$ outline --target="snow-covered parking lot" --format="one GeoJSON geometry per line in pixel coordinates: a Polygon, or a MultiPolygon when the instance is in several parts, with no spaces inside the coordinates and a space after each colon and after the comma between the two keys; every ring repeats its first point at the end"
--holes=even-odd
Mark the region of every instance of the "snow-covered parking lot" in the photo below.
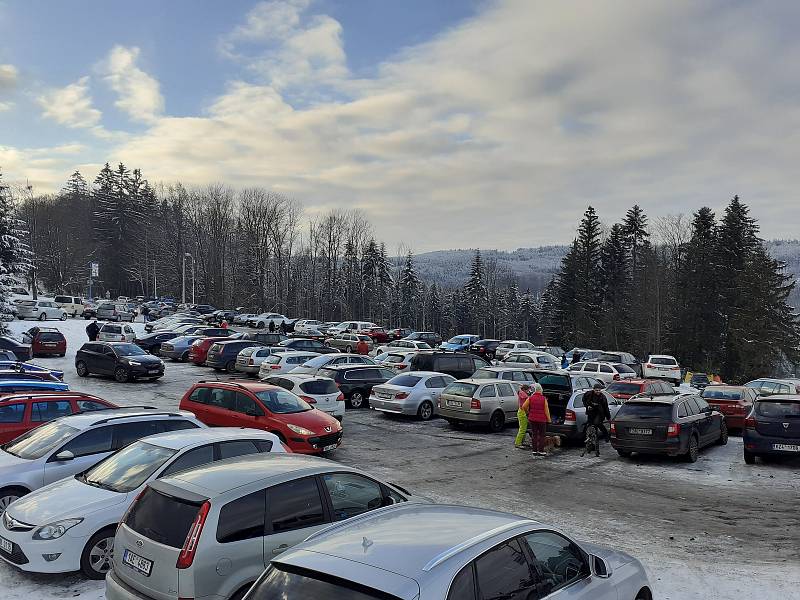
{"type": "MultiPolygon", "coordinates": [[[[536,458],[513,447],[513,431],[493,435],[482,431],[455,431],[437,419],[428,423],[386,417],[369,410],[349,411],[345,418],[345,442],[332,458],[359,467],[437,501],[474,504],[519,513],[556,526],[580,538],[627,551],[642,560],[648,570],[658,599],[734,599],[783,600],[800,597],[800,520],[796,517],[800,488],[800,461],[746,466],[742,459],[741,438],[732,435],[727,446],[705,449],[697,463],[689,464],[662,458],[622,459],[605,444],[600,458],[581,457],[578,448],[566,448],[547,458],[536,458]]],[[[168,362],[164,379],[151,383],[119,384],[110,379],[76,377],[73,364],[75,351],[86,340],[84,320],[71,320],[61,323],[47,323],[62,330],[69,340],[66,358],[35,359],[37,363],[65,369],[65,380],[75,389],[86,391],[120,404],[148,404],[175,409],[181,395],[193,381],[217,376],[206,368],[168,362]]],[[[33,576],[0,562],[0,597],[4,600],[76,597],[103,598],[103,583],[85,581],[79,575],[33,576]]],[[[9,324],[16,334],[31,327],[33,321],[9,324]]],[[[140,333],[144,324],[133,324],[140,333]]]]}

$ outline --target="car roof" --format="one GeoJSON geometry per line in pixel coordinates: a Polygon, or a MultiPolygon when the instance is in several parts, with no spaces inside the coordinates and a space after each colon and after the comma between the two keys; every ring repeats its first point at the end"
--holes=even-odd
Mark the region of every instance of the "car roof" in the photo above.
{"type": "Polygon", "coordinates": [[[252,392],[256,392],[268,390],[283,389],[276,386],[264,383],[259,381],[255,381],[244,379],[232,379],[228,380],[201,380],[196,383],[195,386],[200,387],[211,384],[216,385],[225,385],[248,390],[252,392]]]}
{"type": "Polygon", "coordinates": [[[332,365],[324,367],[327,370],[341,371],[348,370],[352,370],[370,368],[379,368],[383,366],[381,365],[355,364],[351,363],[350,364],[332,365]]]}
{"type": "MultiPolygon", "coordinates": [[[[660,380],[652,379],[635,378],[633,379],[626,379],[622,380],[614,381],[609,384],[610,385],[614,383],[619,383],[632,384],[643,385],[660,382],[660,380]]],[[[612,363],[603,363],[606,364],[614,364],[612,363]]],[[[586,362],[592,362],[591,360],[586,362]]]]}
{"type": "Polygon", "coordinates": [[[677,361],[674,356],[670,355],[656,354],[651,354],[650,353],[649,358],[667,358],[672,359],[677,361]]]}
{"type": "Polygon", "coordinates": [[[159,446],[176,450],[190,446],[219,441],[250,439],[266,439],[277,441],[277,437],[271,433],[261,430],[239,427],[212,427],[208,428],[196,428],[155,434],[142,439],[147,442],[159,446]]]}
{"type": "Polygon", "coordinates": [[[666,404],[673,405],[676,401],[684,399],[688,395],[697,395],[693,392],[690,394],[679,394],[659,396],[638,396],[627,401],[627,403],[655,403],[666,404]]]}
{"type": "Polygon", "coordinates": [[[111,421],[117,422],[127,419],[132,419],[145,417],[149,419],[162,418],[168,418],[177,416],[194,419],[195,415],[191,412],[178,410],[146,409],[138,408],[122,408],[105,411],[89,411],[72,415],[61,417],[57,420],[79,429],[84,429],[111,421]]]}
{"type": "Polygon", "coordinates": [[[517,367],[495,366],[489,366],[487,367],[481,367],[480,370],[496,372],[526,372],[530,370],[523,367],[517,367]]]}
{"type": "Polygon", "coordinates": [[[424,378],[428,377],[439,376],[452,378],[452,375],[444,373],[432,371],[411,371],[409,372],[405,372],[399,373],[395,376],[405,375],[416,376],[424,378]]]}
{"type": "Polygon", "coordinates": [[[317,353],[310,351],[306,351],[297,350],[293,351],[286,351],[275,355],[282,358],[285,357],[308,355],[313,355],[312,358],[316,358],[317,353]]]}
{"type": "Polygon", "coordinates": [[[800,394],[773,394],[775,395],[763,396],[759,396],[756,401],[759,402],[776,402],[785,401],[800,402],[800,394]]]}
{"type": "Polygon", "coordinates": [[[70,398],[76,398],[94,400],[98,400],[104,402],[109,402],[104,399],[88,393],[78,391],[60,390],[33,390],[26,392],[21,392],[0,396],[0,402],[17,401],[32,399],[47,399],[70,398]]]}

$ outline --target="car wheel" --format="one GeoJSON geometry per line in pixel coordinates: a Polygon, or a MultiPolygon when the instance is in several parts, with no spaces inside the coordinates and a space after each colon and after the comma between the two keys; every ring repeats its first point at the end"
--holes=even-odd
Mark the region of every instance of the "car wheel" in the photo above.
{"type": "Polygon", "coordinates": [[[76,371],[79,377],[85,377],[89,375],[89,371],[88,367],[84,361],[78,361],[76,364],[76,371]]]}
{"type": "Polygon", "coordinates": [[[502,430],[505,424],[505,419],[504,414],[500,411],[495,411],[491,416],[489,423],[489,428],[491,432],[498,432],[502,430]]]}
{"type": "Polygon", "coordinates": [[[418,409],[417,414],[418,418],[423,421],[429,421],[433,416],[434,410],[431,402],[425,399],[420,405],[418,409]]]}
{"type": "Polygon", "coordinates": [[[643,588],[643,589],[639,591],[635,599],[636,600],[652,600],[652,595],[648,589],[647,588],[643,588]]]}
{"type": "Polygon", "coordinates": [[[62,312],[60,319],[62,321],[66,321],[68,316],[66,312],[62,312]]]}
{"type": "Polygon", "coordinates": [[[4,513],[7,507],[14,501],[28,493],[25,489],[17,487],[8,487],[6,488],[0,489],[0,517],[4,513]]]}
{"type": "Polygon", "coordinates": [[[129,375],[126,369],[122,367],[117,367],[114,372],[114,376],[116,381],[121,383],[125,383],[129,381],[129,375]]]}
{"type": "Polygon", "coordinates": [[[720,436],[717,442],[719,446],[720,445],[726,445],[728,441],[729,435],[727,424],[723,420],[720,427],[720,436]]]}
{"type": "Polygon", "coordinates": [[[691,463],[695,463],[698,459],[699,453],[699,446],[697,438],[693,435],[689,438],[688,449],[685,455],[686,460],[691,463]]]}
{"type": "Polygon", "coordinates": [[[356,409],[362,408],[364,404],[364,398],[362,392],[358,391],[351,392],[350,399],[349,398],[351,408],[356,409]]]}
{"type": "Polygon", "coordinates": [[[226,364],[225,370],[229,373],[235,373],[236,371],[236,365],[235,361],[231,360],[233,361],[228,361],[226,364]]]}
{"type": "Polygon", "coordinates": [[[629,458],[632,454],[632,452],[627,450],[617,449],[618,455],[621,457],[625,458],[629,458]]]}
{"type": "Polygon", "coordinates": [[[751,452],[747,450],[743,451],[744,462],[749,465],[751,465],[755,464],[756,460],[756,455],[751,452]]]}
{"type": "Polygon", "coordinates": [[[189,352],[187,349],[180,357],[180,362],[187,362],[189,357],[189,352]]]}
{"type": "Polygon", "coordinates": [[[265,328],[265,324],[262,322],[258,322],[256,326],[257,329],[263,329],[265,328]]]}
{"type": "Polygon", "coordinates": [[[45,321],[47,318],[46,314],[43,311],[38,318],[39,321],[45,321]]]}
{"type": "Polygon", "coordinates": [[[89,578],[95,580],[100,580],[105,579],[107,573],[112,567],[115,529],[109,528],[97,533],[88,541],[82,553],[80,563],[83,574],[89,578]]]}

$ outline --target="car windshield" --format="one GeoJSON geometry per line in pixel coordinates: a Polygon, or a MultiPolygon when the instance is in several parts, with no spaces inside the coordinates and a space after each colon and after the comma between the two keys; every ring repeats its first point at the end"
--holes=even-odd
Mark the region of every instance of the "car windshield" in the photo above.
{"type": "Polygon", "coordinates": [[[760,416],[787,419],[792,418],[796,418],[800,419],[800,402],[796,401],[785,401],[773,400],[765,401],[763,400],[756,403],[756,411],[760,416]]]}
{"type": "Polygon", "coordinates": [[[499,373],[496,371],[492,371],[488,369],[478,369],[473,373],[472,378],[477,379],[495,379],[499,377],[499,373]]]}
{"type": "Polygon", "coordinates": [[[406,374],[398,375],[392,378],[386,382],[387,384],[411,388],[417,385],[422,379],[422,377],[406,374]]]}
{"type": "Polygon", "coordinates": [[[640,419],[656,419],[660,420],[671,421],[672,409],[672,405],[660,403],[646,403],[626,402],[619,410],[615,418],[617,420],[624,418],[633,420],[640,419]]]}
{"type": "Polygon", "coordinates": [[[58,421],[53,421],[29,431],[2,446],[3,451],[23,459],[32,460],[42,457],[54,448],[58,446],[80,430],[58,421]]]}
{"type": "Polygon", "coordinates": [[[442,391],[445,394],[467,397],[472,397],[478,386],[474,384],[459,382],[452,382],[442,391]]]}
{"type": "Polygon", "coordinates": [[[391,354],[387,352],[385,352],[375,356],[374,359],[377,362],[381,362],[386,361],[391,354]]]}
{"type": "Polygon", "coordinates": [[[115,352],[119,356],[132,356],[147,355],[148,353],[140,347],[134,344],[120,344],[113,347],[115,352]]]}
{"type": "Polygon", "coordinates": [[[723,400],[730,400],[734,401],[742,399],[742,392],[738,390],[728,390],[708,387],[700,394],[704,399],[723,400]]]}
{"type": "Polygon", "coordinates": [[[283,390],[266,390],[255,393],[256,395],[269,411],[275,414],[289,414],[309,411],[313,408],[304,401],[290,392],[283,390]]]}
{"type": "Polygon", "coordinates": [[[617,362],[621,362],[622,358],[620,354],[605,353],[601,353],[596,359],[597,361],[604,362],[610,362],[614,363],[617,362]]]}
{"type": "Polygon", "coordinates": [[[76,478],[89,485],[121,493],[127,493],[139,487],[172,456],[176,454],[176,450],[161,447],[141,441],[137,441],[105,459],[81,475],[76,478]]]}
{"type": "Polygon", "coordinates": [[[247,596],[255,600],[268,600],[272,599],[291,600],[298,600],[312,598],[316,600],[400,600],[397,597],[359,584],[350,584],[344,579],[333,578],[303,569],[294,568],[287,565],[273,565],[267,570],[262,578],[258,580],[247,596]]]}
{"type": "Polygon", "coordinates": [[[455,344],[462,344],[466,342],[467,340],[468,339],[460,336],[455,336],[448,340],[448,343],[455,344]]]}
{"type": "Polygon", "coordinates": [[[622,394],[631,395],[638,394],[641,390],[641,385],[639,384],[616,382],[609,384],[605,391],[611,394],[622,394]]]}

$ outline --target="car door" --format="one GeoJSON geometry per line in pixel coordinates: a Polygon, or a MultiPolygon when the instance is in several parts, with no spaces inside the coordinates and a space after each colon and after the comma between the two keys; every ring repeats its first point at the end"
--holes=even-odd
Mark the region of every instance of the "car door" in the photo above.
{"type": "Polygon", "coordinates": [[[263,567],[268,566],[269,561],[315,532],[326,526],[331,520],[324,503],[320,484],[314,475],[271,486],[267,491],[267,514],[266,534],[263,539],[263,567]]]}
{"type": "Polygon", "coordinates": [[[711,411],[708,403],[701,396],[694,396],[694,399],[703,418],[700,422],[701,432],[701,445],[705,446],[711,444],[719,438],[720,432],[720,424],[723,418],[719,413],[715,414],[711,411]]]}
{"type": "Polygon", "coordinates": [[[496,384],[498,395],[499,403],[505,414],[506,421],[515,421],[517,418],[518,405],[516,393],[510,383],[500,382],[496,384]]]}
{"type": "Polygon", "coordinates": [[[436,401],[444,387],[446,387],[446,378],[442,376],[435,376],[428,378],[425,382],[426,391],[429,395],[435,407],[436,405],[436,401]]]}
{"type": "Polygon", "coordinates": [[[44,467],[44,485],[51,483],[80,472],[92,466],[112,453],[113,426],[100,426],[83,432],[50,453],[44,467]],[[75,457],[70,460],[57,460],[56,455],[67,450],[75,457]]]}
{"type": "Polygon", "coordinates": [[[0,405],[0,442],[10,441],[23,433],[33,426],[28,424],[26,414],[27,406],[25,402],[11,403],[0,405]]]}
{"type": "Polygon", "coordinates": [[[700,413],[699,407],[694,396],[689,396],[685,399],[684,403],[686,410],[686,423],[690,429],[690,432],[695,432],[698,437],[699,445],[702,447],[705,435],[704,431],[705,423],[704,424],[705,415],[700,413]]]}
{"type": "Polygon", "coordinates": [[[604,364],[598,364],[598,378],[602,379],[606,384],[608,384],[614,381],[615,372],[613,368],[608,365],[604,364]]]}
{"type": "Polygon", "coordinates": [[[241,424],[235,413],[231,409],[235,403],[235,393],[231,390],[219,387],[211,387],[208,400],[205,424],[213,426],[240,426],[241,424]]]}
{"type": "Polygon", "coordinates": [[[342,473],[325,473],[319,476],[322,483],[323,498],[328,504],[332,521],[335,522],[347,519],[380,508],[386,504],[383,488],[378,482],[356,473],[340,472],[342,473]]]}
{"type": "Polygon", "coordinates": [[[478,589],[478,597],[482,600],[529,600],[542,598],[546,595],[536,592],[544,583],[530,563],[527,552],[519,539],[511,539],[500,543],[473,561],[473,566],[470,570],[470,565],[459,573],[452,585],[448,600],[470,600],[474,598],[474,590],[478,589]],[[472,582],[470,576],[475,577],[472,582]]]}
{"type": "Polygon", "coordinates": [[[495,409],[500,408],[507,415],[505,407],[501,405],[501,401],[498,397],[496,388],[494,384],[487,384],[478,389],[478,398],[481,404],[481,412],[490,415],[495,409]]]}
{"type": "Polygon", "coordinates": [[[116,362],[116,356],[111,347],[103,344],[98,344],[94,359],[94,365],[89,367],[92,372],[102,374],[113,374],[114,369],[116,362]]]}

